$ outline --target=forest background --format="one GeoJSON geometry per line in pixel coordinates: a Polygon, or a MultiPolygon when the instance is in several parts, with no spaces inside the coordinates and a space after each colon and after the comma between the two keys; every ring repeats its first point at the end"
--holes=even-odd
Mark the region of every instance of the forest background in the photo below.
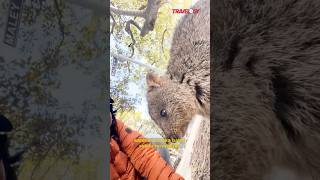
{"type": "MultiPolygon", "coordinates": [[[[116,9],[111,10],[111,17],[106,17],[106,5],[104,0],[24,0],[23,4],[17,37],[17,43],[15,47],[10,47],[1,42],[0,47],[0,111],[11,120],[15,130],[10,134],[11,143],[10,155],[24,150],[23,158],[17,169],[19,179],[32,180],[47,180],[72,179],[79,180],[104,179],[106,163],[106,130],[105,111],[108,106],[108,101],[104,95],[107,88],[106,76],[110,76],[110,92],[116,103],[117,114],[127,125],[144,134],[161,133],[148,114],[145,96],[146,89],[145,76],[148,70],[144,67],[153,67],[160,71],[164,72],[168,63],[171,40],[175,27],[182,14],[173,14],[172,8],[188,8],[196,2],[192,0],[112,0],[110,6],[116,9]],[[125,15],[116,10],[144,10],[150,2],[160,2],[159,7],[154,15],[146,14],[144,18],[125,15]],[[130,31],[127,30],[128,22],[133,22],[142,27],[147,17],[154,17],[154,28],[148,30],[141,37],[141,32],[137,26],[130,24],[130,31]],[[106,21],[110,21],[110,30],[104,26],[106,21]],[[106,63],[110,63],[111,71],[107,72],[106,63]],[[114,56],[108,57],[109,47],[114,56]],[[141,62],[141,64],[133,63],[127,59],[141,62]],[[110,37],[110,47],[108,42],[106,37],[110,37]]],[[[5,35],[9,11],[12,0],[3,0],[0,4],[0,34],[5,35]]]]}

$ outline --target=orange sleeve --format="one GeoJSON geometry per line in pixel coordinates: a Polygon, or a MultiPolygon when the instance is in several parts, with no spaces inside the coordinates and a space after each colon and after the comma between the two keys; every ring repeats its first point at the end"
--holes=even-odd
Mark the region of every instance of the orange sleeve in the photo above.
{"type": "Polygon", "coordinates": [[[169,165],[166,162],[154,148],[150,147],[140,147],[140,145],[145,145],[150,143],[146,142],[135,142],[135,139],[144,138],[141,134],[136,131],[134,131],[127,127],[119,120],[117,120],[117,129],[121,145],[120,145],[122,149],[128,156],[135,169],[143,176],[148,178],[150,180],[181,180],[185,179],[173,171],[175,170],[169,165]]]}

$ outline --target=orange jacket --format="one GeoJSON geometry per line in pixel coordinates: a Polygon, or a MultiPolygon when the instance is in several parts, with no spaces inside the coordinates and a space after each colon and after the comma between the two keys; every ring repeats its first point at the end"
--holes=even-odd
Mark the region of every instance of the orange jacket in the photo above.
{"type": "Polygon", "coordinates": [[[144,138],[141,134],[128,128],[119,120],[117,120],[117,132],[119,136],[120,145],[111,137],[110,144],[110,180],[139,180],[143,177],[145,177],[149,180],[184,180],[181,176],[175,173],[172,167],[166,163],[166,161],[162,159],[160,155],[154,148],[150,147],[138,147],[141,145],[146,144],[146,142],[134,142],[135,139],[140,138],[144,138]]]}

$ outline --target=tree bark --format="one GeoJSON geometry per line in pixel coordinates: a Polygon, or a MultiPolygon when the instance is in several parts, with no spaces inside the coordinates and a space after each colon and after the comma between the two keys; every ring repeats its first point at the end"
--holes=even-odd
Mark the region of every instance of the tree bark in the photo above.
{"type": "Polygon", "coordinates": [[[194,146],[195,147],[193,152],[191,155],[191,169],[192,179],[196,180],[199,179],[206,180],[210,180],[210,119],[208,118],[204,118],[201,123],[200,126],[200,130],[195,141],[194,146]]]}
{"type": "Polygon", "coordinates": [[[205,180],[210,180],[210,119],[200,116],[196,116],[188,127],[188,138],[180,161],[176,171],[180,174],[187,180],[196,180],[200,179],[205,180]]]}
{"type": "Polygon", "coordinates": [[[143,38],[150,30],[151,32],[154,28],[155,22],[156,21],[158,12],[161,5],[161,0],[148,0],[148,3],[144,13],[145,15],[145,21],[140,34],[143,38]]]}
{"type": "Polygon", "coordinates": [[[137,17],[141,17],[145,18],[145,15],[144,10],[124,10],[120,9],[110,6],[110,11],[116,14],[121,15],[130,16],[137,17]]]}
{"type": "Polygon", "coordinates": [[[155,21],[156,21],[158,12],[161,5],[161,0],[148,0],[146,8],[143,10],[124,10],[118,9],[114,7],[110,7],[111,12],[115,13],[115,14],[128,16],[139,17],[144,18],[145,20],[140,32],[140,36],[144,37],[147,34],[154,29],[155,21]]]}

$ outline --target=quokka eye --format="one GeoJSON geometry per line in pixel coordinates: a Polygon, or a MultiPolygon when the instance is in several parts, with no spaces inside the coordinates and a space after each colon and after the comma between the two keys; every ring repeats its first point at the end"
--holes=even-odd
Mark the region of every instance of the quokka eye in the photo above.
{"type": "Polygon", "coordinates": [[[163,108],[160,112],[160,116],[162,117],[166,117],[167,115],[167,111],[164,109],[163,108]]]}

